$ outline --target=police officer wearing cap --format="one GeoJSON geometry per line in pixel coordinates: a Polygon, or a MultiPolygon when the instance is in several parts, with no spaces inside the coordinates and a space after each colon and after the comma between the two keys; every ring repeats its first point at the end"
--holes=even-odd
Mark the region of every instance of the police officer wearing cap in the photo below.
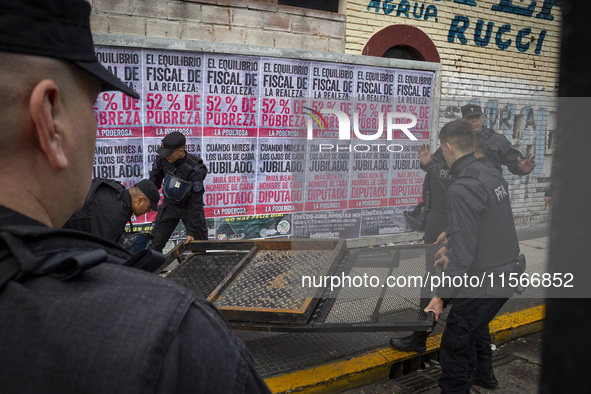
{"type": "Polygon", "coordinates": [[[469,121],[475,131],[482,134],[484,141],[485,154],[489,161],[502,173],[501,165],[505,165],[512,174],[517,175],[526,175],[532,172],[535,166],[535,155],[529,154],[525,157],[516,149],[512,145],[506,137],[493,131],[493,130],[484,126],[485,117],[480,106],[475,104],[467,104],[461,108],[463,118],[469,121]]]}
{"type": "Polygon", "coordinates": [[[435,261],[435,265],[441,265],[446,276],[452,278],[465,276],[483,278],[482,283],[476,284],[472,280],[455,287],[449,283],[461,283],[452,280],[437,289],[425,312],[432,311],[439,317],[444,306],[453,299],[440,346],[440,361],[443,371],[438,383],[443,393],[469,393],[473,377],[482,379],[481,373],[492,369],[492,359],[478,361],[476,350],[479,341],[490,346],[489,323],[515,290],[507,285],[508,274],[515,271],[519,248],[509,197],[507,183],[496,169],[476,158],[474,154],[474,133],[470,123],[463,119],[447,123],[442,129],[439,136],[443,155],[455,180],[448,190],[447,204],[449,216],[447,254],[435,261]],[[505,275],[505,287],[501,286],[500,275],[505,275]],[[491,275],[497,280],[491,281],[491,275]],[[482,365],[487,362],[491,365],[482,365]]]}
{"type": "MultiPolygon", "coordinates": [[[[510,143],[506,137],[495,132],[491,128],[484,127],[485,117],[480,106],[475,104],[468,104],[460,108],[463,118],[470,122],[475,132],[481,133],[485,156],[491,163],[496,168],[502,173],[502,165],[505,165],[512,174],[522,176],[531,173],[535,167],[535,155],[529,154],[525,157],[510,143]]],[[[426,171],[434,158],[439,162],[441,157],[441,148],[438,148],[432,156],[423,150],[421,158],[421,168],[426,171]]]]}
{"type": "Polygon", "coordinates": [[[188,154],[185,150],[186,138],[181,132],[172,132],[164,137],[157,151],[159,155],[154,162],[150,175],[150,179],[158,188],[162,187],[164,198],[159,210],[152,233],[153,239],[151,248],[161,252],[181,219],[186,228],[187,236],[186,241],[201,240],[207,240],[207,228],[205,219],[203,198],[204,190],[203,182],[208,171],[202,160],[199,156],[188,154]]]}
{"type": "Polygon", "coordinates": [[[163,262],[165,257],[151,249],[133,255],[126,249],[91,234],[61,228],[74,212],[82,206],[91,184],[97,124],[92,108],[100,91],[119,90],[135,98],[140,96],[98,63],[90,29],[90,4],[84,0],[0,0],[0,149],[0,337],[2,341],[0,356],[0,389],[1,393],[270,393],[255,369],[254,363],[244,343],[234,335],[226,321],[214,307],[185,288],[140,268],[153,261],[163,262]]]}
{"type": "Polygon", "coordinates": [[[109,179],[95,178],[93,182],[82,209],[76,211],[63,227],[87,232],[114,242],[118,242],[125,229],[126,224],[131,221],[131,215],[139,216],[152,211],[157,211],[160,195],[154,183],[147,179],[143,179],[128,190],[119,182],[109,179]]]}

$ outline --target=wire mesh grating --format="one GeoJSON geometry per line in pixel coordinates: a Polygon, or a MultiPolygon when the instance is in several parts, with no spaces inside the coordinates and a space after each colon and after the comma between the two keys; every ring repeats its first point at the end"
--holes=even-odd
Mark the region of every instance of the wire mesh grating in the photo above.
{"type": "Polygon", "coordinates": [[[194,292],[199,298],[207,298],[245,256],[247,252],[239,253],[237,252],[233,253],[222,252],[224,253],[194,253],[186,257],[184,261],[176,268],[167,275],[166,277],[186,287],[194,292]]]}

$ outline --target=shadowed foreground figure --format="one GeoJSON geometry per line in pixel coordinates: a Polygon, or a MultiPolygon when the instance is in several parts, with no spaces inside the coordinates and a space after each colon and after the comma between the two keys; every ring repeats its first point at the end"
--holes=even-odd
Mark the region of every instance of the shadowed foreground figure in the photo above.
{"type": "Polygon", "coordinates": [[[187,290],[157,276],[134,268],[157,255],[147,250],[133,255],[114,244],[85,233],[59,229],[81,205],[90,187],[96,131],[93,104],[100,91],[117,89],[137,99],[137,95],[96,62],[89,24],[90,5],[85,0],[0,0],[0,168],[0,301],[0,389],[1,393],[238,393],[269,392],[265,383],[255,371],[252,359],[244,344],[234,336],[226,322],[212,305],[196,298],[187,290]]]}

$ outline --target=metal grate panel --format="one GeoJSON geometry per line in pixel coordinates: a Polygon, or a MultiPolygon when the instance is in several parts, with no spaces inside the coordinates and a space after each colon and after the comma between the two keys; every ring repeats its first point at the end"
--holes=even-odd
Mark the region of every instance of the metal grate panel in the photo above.
{"type": "Polygon", "coordinates": [[[209,299],[236,328],[272,331],[303,332],[308,331],[328,332],[335,331],[386,331],[431,330],[433,318],[421,312],[431,298],[428,279],[433,273],[433,256],[439,247],[430,245],[415,245],[369,248],[344,252],[344,242],[328,241],[309,242],[261,242],[188,244],[193,252],[188,256],[177,251],[182,263],[167,276],[192,290],[199,296],[209,299]],[[374,282],[331,288],[327,284],[302,288],[304,275],[311,277],[372,278],[374,282]],[[218,254],[203,251],[222,247],[235,248],[218,254]]]}
{"type": "Polygon", "coordinates": [[[431,297],[430,287],[417,286],[426,282],[433,273],[433,256],[438,248],[428,245],[406,246],[366,249],[353,252],[347,255],[347,260],[335,270],[335,275],[340,273],[350,277],[357,277],[378,278],[373,283],[378,286],[345,287],[325,294],[325,299],[334,299],[329,311],[325,313],[324,323],[392,323],[425,320],[425,314],[420,312],[427,304],[431,297]],[[395,278],[401,277],[398,282],[402,287],[388,285],[388,277],[395,278]]]}
{"type": "Polygon", "coordinates": [[[295,285],[302,275],[329,275],[345,251],[345,241],[339,241],[322,241],[294,242],[291,248],[273,248],[259,244],[261,250],[257,249],[237,274],[218,289],[209,298],[228,320],[255,322],[305,324],[317,303],[322,290],[314,288],[303,289],[295,285]]]}
{"type": "Polygon", "coordinates": [[[331,264],[332,251],[301,251],[283,250],[281,251],[259,251],[242,272],[222,294],[215,303],[217,308],[230,307],[274,309],[285,311],[299,311],[303,306],[305,299],[294,297],[292,282],[292,278],[304,275],[319,275],[327,264],[331,264]]]}
{"type": "Polygon", "coordinates": [[[237,253],[239,252],[231,253],[224,252],[222,253],[194,253],[186,257],[184,261],[176,268],[167,275],[166,277],[190,289],[200,298],[207,298],[214,290],[240,262],[246,256],[247,252],[237,253]]]}

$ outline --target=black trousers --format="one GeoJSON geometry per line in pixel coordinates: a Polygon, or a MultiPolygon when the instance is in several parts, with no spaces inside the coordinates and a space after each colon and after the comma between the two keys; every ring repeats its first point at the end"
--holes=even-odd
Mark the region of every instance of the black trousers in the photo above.
{"type": "Polygon", "coordinates": [[[508,299],[504,298],[459,298],[454,300],[447,319],[447,323],[442,338],[440,346],[440,362],[442,369],[442,374],[439,380],[439,386],[444,394],[461,393],[470,393],[472,374],[477,365],[476,353],[491,356],[490,342],[490,334],[488,325],[508,299]]]}
{"type": "MultiPolygon", "coordinates": [[[[153,239],[150,247],[155,250],[161,252],[165,246],[181,219],[186,228],[187,224],[188,214],[188,208],[172,204],[162,204],[159,208],[152,232],[153,239]]],[[[197,211],[193,210],[192,215],[197,215],[199,218],[199,224],[195,238],[197,240],[207,240],[208,238],[207,229],[203,206],[201,209],[197,211]]]]}
{"type": "Polygon", "coordinates": [[[431,244],[435,242],[440,234],[446,229],[448,221],[447,214],[448,213],[434,210],[430,210],[426,218],[425,235],[424,233],[423,239],[426,244],[431,244]]]}

